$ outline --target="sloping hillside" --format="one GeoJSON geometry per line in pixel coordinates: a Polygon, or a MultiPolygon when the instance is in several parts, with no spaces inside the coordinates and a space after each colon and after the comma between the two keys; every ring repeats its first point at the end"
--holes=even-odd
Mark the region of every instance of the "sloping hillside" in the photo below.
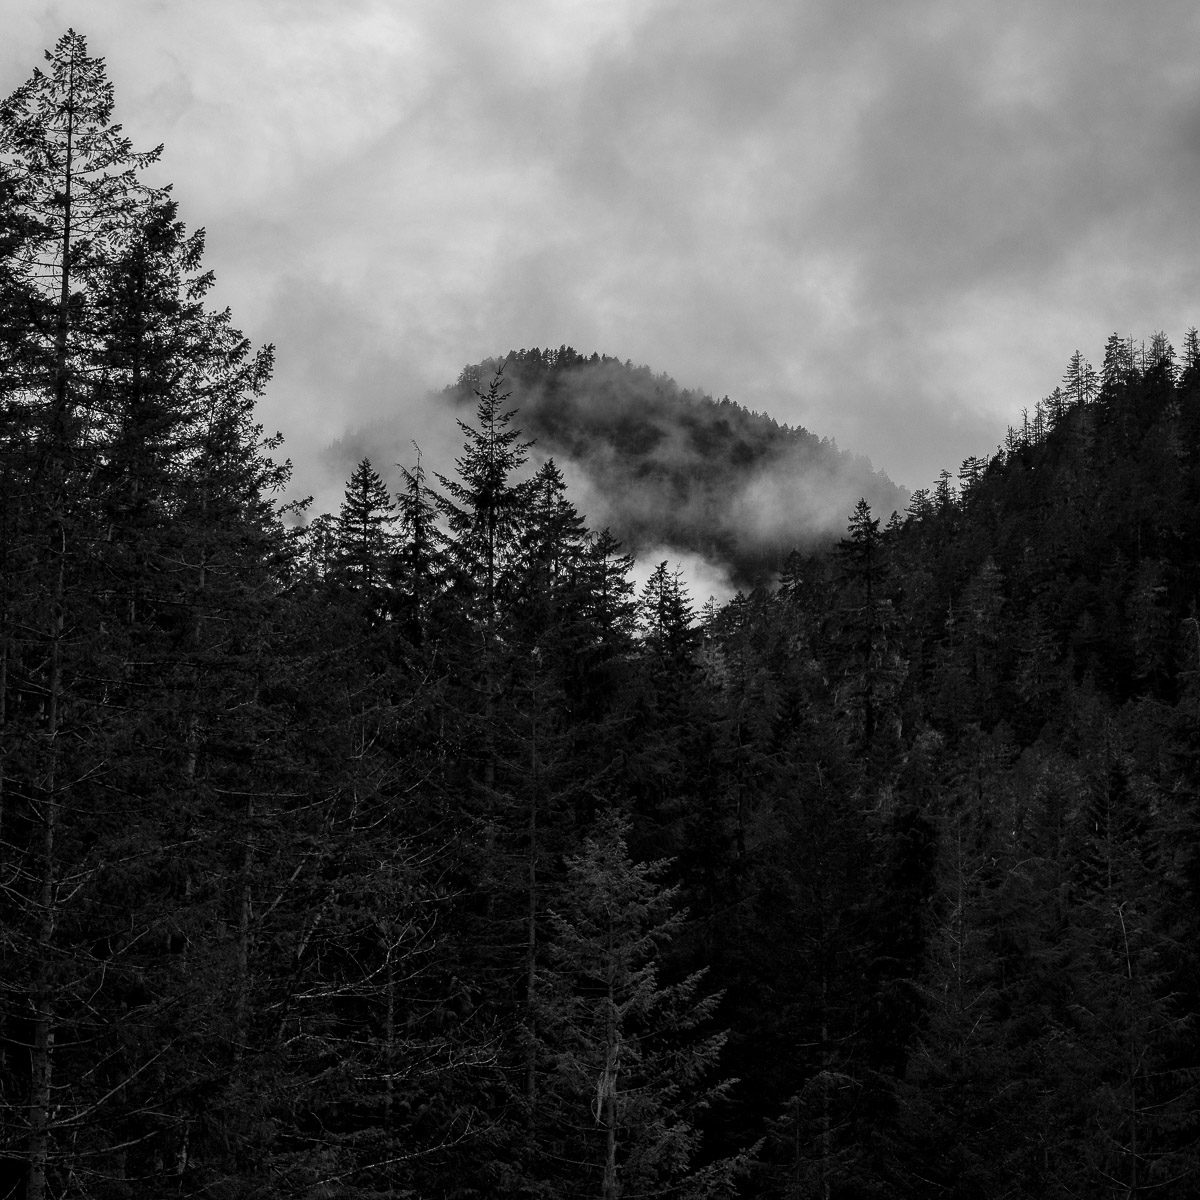
{"type": "Polygon", "coordinates": [[[633,552],[660,548],[698,553],[726,567],[737,583],[752,584],[771,577],[791,549],[814,547],[844,533],[848,514],[864,496],[883,519],[906,506],[908,495],[868,463],[802,428],[789,427],[730,401],[683,389],[673,379],[598,353],[586,357],[565,346],[557,350],[522,350],[466,368],[447,393],[457,405],[473,405],[475,389],[486,386],[500,367],[517,422],[539,458],[553,457],[570,482],[572,498],[593,527],[607,526],[633,552]]]}

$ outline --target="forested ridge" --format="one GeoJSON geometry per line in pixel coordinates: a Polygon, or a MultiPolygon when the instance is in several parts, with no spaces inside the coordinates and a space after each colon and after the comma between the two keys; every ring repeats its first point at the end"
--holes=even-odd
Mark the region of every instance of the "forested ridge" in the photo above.
{"type": "Polygon", "coordinates": [[[629,555],[608,531],[586,528],[552,459],[535,465],[503,371],[474,377],[457,462],[403,465],[398,493],[362,460],[336,513],[314,516],[280,503],[290,470],[253,416],[272,362],[207,303],[202,234],[184,229],[170,193],[142,182],[155,153],[136,152],[118,129],[102,62],[71,32],[0,109],[0,1197],[822,1197],[1180,1197],[1198,1191],[1197,1009],[1200,1004],[1200,338],[1109,339],[1097,370],[1076,352],[1060,385],[1015,424],[994,456],[969,459],[889,517],[860,501],[835,547],[792,552],[771,584],[700,608],[668,561],[635,593],[629,555]]]}
{"type": "Polygon", "coordinates": [[[801,427],[782,425],[765,413],[753,412],[730,400],[680,388],[673,378],[607,355],[581,353],[566,345],[553,349],[521,349],[468,366],[445,394],[455,411],[474,408],[476,392],[498,371],[503,371],[506,392],[538,460],[553,457],[575,491],[587,496],[589,524],[609,528],[627,550],[643,557],[666,549],[700,554],[745,589],[772,584],[789,552],[797,548],[829,548],[844,532],[846,515],[861,497],[882,513],[905,508],[910,496],[867,462],[801,427]]]}

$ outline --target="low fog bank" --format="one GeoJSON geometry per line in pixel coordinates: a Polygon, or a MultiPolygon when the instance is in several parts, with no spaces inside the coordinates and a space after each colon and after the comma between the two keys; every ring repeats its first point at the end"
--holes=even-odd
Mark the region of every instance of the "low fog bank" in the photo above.
{"type": "Polygon", "coordinates": [[[710,600],[722,607],[732,600],[739,589],[726,567],[695,552],[669,545],[663,544],[643,549],[636,554],[630,576],[636,595],[640,596],[655,570],[665,562],[670,573],[677,573],[695,614],[699,617],[710,600]]]}
{"type": "Polygon", "coordinates": [[[506,409],[517,410],[513,423],[530,447],[529,471],[553,457],[567,482],[570,498],[593,531],[608,527],[636,559],[638,582],[664,559],[680,569],[698,608],[712,595],[722,602],[738,590],[772,582],[789,551],[814,549],[845,535],[849,514],[863,496],[882,520],[907,506],[909,495],[864,459],[841,450],[830,440],[700,392],[686,390],[665,375],[609,357],[585,357],[566,347],[554,351],[524,350],[464,368],[456,382],[418,404],[404,405],[405,420],[383,419],[347,430],[321,452],[323,483],[312,511],[338,511],[344,484],[361,458],[368,457],[394,492],[399,485],[399,464],[412,468],[419,452],[431,484],[436,472],[452,476],[464,442],[455,418],[473,424],[478,392],[485,392],[499,369],[506,409]]]}

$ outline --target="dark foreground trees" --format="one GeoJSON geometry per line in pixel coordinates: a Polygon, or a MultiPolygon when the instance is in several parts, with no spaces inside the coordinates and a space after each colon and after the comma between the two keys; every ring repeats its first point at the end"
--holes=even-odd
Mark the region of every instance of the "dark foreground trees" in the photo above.
{"type": "Polygon", "coordinates": [[[231,787],[220,761],[256,742],[259,676],[272,648],[260,635],[276,590],[273,566],[281,532],[267,494],[281,478],[253,421],[253,402],[269,371],[270,353],[254,354],[225,315],[205,312],[200,237],[185,235],[165,194],[142,186],[137,174],[154,156],[135,154],[111,122],[112,91],[81,37],[69,32],[33,79],[0,109],[7,226],[17,231],[5,259],[6,304],[19,350],[3,396],[4,579],[0,716],[4,725],[2,766],[4,1139],[13,1184],[35,1199],[70,1186],[98,1191],[147,1171],[177,1173],[189,1159],[187,1038],[229,1023],[228,1046],[245,1037],[249,924],[229,878],[254,856],[246,849],[235,869],[230,847],[247,842],[254,787],[231,787]],[[217,928],[227,930],[220,955],[192,943],[217,928]]]}
{"type": "Polygon", "coordinates": [[[554,462],[530,462],[501,374],[479,389],[456,472],[435,493],[418,459],[394,497],[376,465],[359,463],[338,516],[296,527],[274,498],[287,475],[253,416],[272,363],[206,303],[202,237],[183,228],[169,195],[138,182],[147,163],[118,134],[102,63],[71,33],[0,115],[0,1196],[24,1197],[768,1196],[773,1197],[1192,1196],[1197,1184],[1200,826],[1197,337],[1190,333],[1178,368],[1164,337],[1139,356],[1114,336],[1100,383],[1077,355],[1061,388],[990,462],[974,458],[887,527],[861,504],[836,554],[793,555],[778,588],[710,605],[698,626],[681,574],[660,564],[635,602],[628,559],[609,535],[589,532],[554,462]]]}

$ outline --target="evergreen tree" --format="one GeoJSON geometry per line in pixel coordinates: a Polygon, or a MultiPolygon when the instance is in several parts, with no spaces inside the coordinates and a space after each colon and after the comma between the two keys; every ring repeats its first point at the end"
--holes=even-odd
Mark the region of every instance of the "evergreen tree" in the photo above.
{"type": "Polygon", "coordinates": [[[435,600],[446,585],[445,536],[437,525],[437,498],[428,486],[419,450],[413,469],[400,467],[404,486],[396,498],[397,517],[396,606],[403,633],[414,647],[422,645],[433,616],[435,600]]]}
{"type": "Polygon", "coordinates": [[[5,1121],[7,1155],[26,1164],[25,1196],[43,1200],[57,1136],[70,1126],[70,1111],[56,1104],[56,1058],[91,972],[62,968],[74,955],[62,944],[67,923],[60,909],[72,892],[68,878],[90,879],[91,871],[69,857],[87,833],[75,819],[87,811],[78,786],[99,764],[65,755],[87,723],[73,692],[82,674],[80,650],[98,627],[89,559],[94,530],[88,528],[83,482],[91,475],[94,436],[86,399],[96,335],[92,296],[96,271],[124,243],[148,193],[135,176],[155,155],[137,155],[111,122],[112,94],[101,60],[88,57],[84,39],[69,31],[47,55],[49,74],[38,71],[0,106],[0,149],[9,236],[1,276],[7,285],[4,306],[23,345],[6,380],[6,501],[24,493],[7,523],[5,560],[19,589],[5,596],[5,735],[14,753],[6,757],[3,790],[9,828],[21,831],[6,847],[20,864],[8,893],[4,1018],[24,1029],[20,1039],[31,1047],[24,1076],[2,1091],[20,1097],[5,1121]]]}
{"type": "Polygon", "coordinates": [[[1082,407],[1092,402],[1099,392],[1099,380],[1093,367],[1083,357],[1080,351],[1076,350],[1072,356],[1062,382],[1062,389],[1071,404],[1076,407],[1082,407]]]}
{"type": "Polygon", "coordinates": [[[1187,330],[1183,345],[1183,359],[1180,370],[1180,383],[1185,386],[1195,381],[1196,374],[1200,369],[1200,335],[1194,325],[1187,330]]]}
{"type": "Polygon", "coordinates": [[[330,514],[324,513],[313,518],[304,529],[304,542],[303,557],[309,568],[317,579],[326,580],[334,568],[335,520],[330,514]]]}
{"type": "Polygon", "coordinates": [[[606,528],[598,534],[592,535],[585,550],[585,559],[582,569],[586,577],[586,623],[601,643],[610,646],[623,646],[633,634],[636,607],[633,597],[633,587],[628,577],[633,565],[633,555],[620,553],[621,546],[606,528]]]}
{"type": "Polygon", "coordinates": [[[347,482],[345,495],[336,520],[334,539],[334,579],[361,593],[371,608],[378,609],[384,591],[393,576],[394,538],[391,527],[395,524],[394,508],[385,484],[368,459],[363,458],[347,482]]]}
{"type": "Polygon", "coordinates": [[[851,658],[847,670],[852,706],[860,718],[863,744],[870,745],[874,739],[880,718],[887,640],[887,628],[890,623],[890,602],[885,594],[886,564],[878,519],[872,516],[869,504],[863,499],[858,502],[848,527],[849,536],[838,544],[838,553],[846,586],[843,636],[851,658]]]}
{"type": "Polygon", "coordinates": [[[71,437],[70,430],[87,417],[81,413],[81,383],[89,371],[89,330],[95,318],[89,285],[94,274],[128,241],[131,225],[155,192],[140,181],[139,173],[156,160],[162,148],[139,154],[111,121],[114,101],[103,60],[88,56],[85,39],[70,29],[46,55],[49,72],[38,71],[0,105],[0,157],[23,218],[19,255],[7,269],[31,288],[38,302],[29,306],[19,326],[26,340],[39,347],[43,369],[50,382],[51,428],[58,438],[71,437]]]}
{"type": "Polygon", "coordinates": [[[1175,950],[1166,934],[1156,894],[1161,873],[1146,780],[1131,779],[1127,762],[1112,744],[1112,729],[1106,723],[1088,735],[1099,735],[1101,750],[1088,756],[1093,774],[1081,810],[1073,863],[1076,888],[1075,936],[1089,968],[1082,989],[1086,996],[1079,1035],[1093,1067],[1088,1103],[1090,1134],[1082,1152],[1096,1189],[1118,1197],[1154,1193],[1172,1176],[1173,1133],[1184,1116],[1188,1089],[1184,1078],[1162,1054],[1189,1024],[1166,987],[1168,961],[1175,950]]]}
{"type": "MultiPolygon", "coordinates": [[[[944,518],[953,514],[956,506],[956,497],[951,484],[951,476],[948,470],[944,469],[940,473],[934,491],[934,500],[937,513],[944,518]]],[[[857,508],[853,520],[858,520],[861,514],[857,508]]],[[[859,501],[861,506],[866,501],[859,501]]]]}
{"type": "Polygon", "coordinates": [[[961,503],[968,504],[981,481],[987,465],[986,460],[975,456],[971,456],[963,461],[959,471],[959,494],[961,503]]]}
{"type": "Polygon", "coordinates": [[[1143,372],[1147,374],[1162,373],[1168,381],[1174,382],[1176,371],[1176,358],[1174,350],[1163,331],[1156,331],[1152,337],[1150,346],[1144,354],[1143,372]]]}
{"type": "Polygon", "coordinates": [[[913,492],[907,511],[908,518],[919,521],[931,516],[936,510],[929,489],[919,488],[913,492]]]}
{"type": "Polygon", "coordinates": [[[644,645],[657,659],[667,662],[680,662],[685,660],[698,641],[698,632],[694,626],[694,617],[691,600],[678,568],[672,572],[667,570],[667,564],[665,560],[656,567],[643,587],[638,604],[639,627],[644,645]]]}
{"type": "MultiPolygon", "coordinates": [[[[155,156],[134,154],[111,121],[112,95],[100,60],[88,58],[83,40],[71,32],[55,47],[49,74],[38,73],[0,108],[0,145],[21,232],[1,273],[22,313],[22,374],[6,398],[6,436],[21,418],[25,433],[4,438],[3,478],[24,494],[5,531],[6,580],[3,689],[5,874],[2,1013],[6,1037],[32,1049],[4,1066],[4,1161],[22,1164],[24,1195],[41,1198],[75,1178],[96,1192],[147,1187],[155,1194],[189,1170],[187,1094],[198,1073],[183,1056],[174,1021],[216,1035],[226,995],[217,978],[238,980],[235,996],[244,998],[246,936],[210,975],[183,931],[212,929],[232,831],[250,823],[230,813],[224,796],[251,794],[244,777],[204,794],[201,765],[236,722],[235,745],[254,741],[257,687],[245,688],[254,655],[268,652],[256,623],[282,569],[277,512],[264,494],[287,474],[270,462],[249,413],[270,368],[270,352],[255,356],[224,314],[205,313],[201,301],[210,281],[198,268],[203,239],[185,234],[170,203],[136,176],[155,156]],[[174,1070],[178,1092],[164,1085],[174,1070]]],[[[244,1043],[245,1026],[234,998],[234,1041],[244,1043]]]]}
{"type": "Polygon", "coordinates": [[[511,582],[508,576],[531,490],[530,483],[514,478],[524,464],[529,443],[520,443],[520,431],[510,427],[515,411],[502,407],[510,395],[501,391],[503,385],[502,368],[497,371],[486,392],[477,392],[476,426],[458,422],[466,438],[463,455],[456,461],[458,479],[436,476],[446,492],[437,502],[449,526],[459,580],[477,597],[480,623],[491,636],[511,582]]]}
{"type": "Polygon", "coordinates": [[[466,438],[462,455],[456,461],[457,479],[436,475],[446,491],[435,500],[448,525],[451,590],[461,619],[454,673],[460,701],[457,714],[464,746],[471,746],[477,818],[487,873],[505,815],[505,801],[496,784],[499,759],[498,709],[503,683],[513,666],[510,647],[499,636],[510,617],[519,540],[526,519],[531,484],[514,478],[526,461],[527,444],[520,443],[520,432],[510,427],[514,411],[502,408],[508,395],[501,392],[502,374],[497,370],[487,392],[477,392],[477,427],[458,422],[466,438]]]}
{"type": "Polygon", "coordinates": [[[1104,359],[1100,375],[1100,396],[1111,404],[1120,398],[1125,387],[1134,381],[1136,372],[1131,339],[1120,337],[1115,331],[1106,342],[1104,359]]]}
{"type": "Polygon", "coordinates": [[[585,532],[583,520],[567,498],[565,481],[552,460],[547,460],[531,480],[525,524],[518,547],[514,573],[514,619],[524,638],[539,642],[547,636],[568,637],[578,630],[578,615],[570,610],[582,600],[582,565],[585,532]]]}
{"type": "Polygon", "coordinates": [[[700,1139],[695,1118],[726,1091],[710,1081],[725,1035],[706,1031],[718,998],[699,996],[699,974],[672,984],[660,980],[662,953],[682,926],[673,891],[658,883],[663,865],[633,863],[627,850],[628,822],[609,811],[601,816],[579,855],[567,859],[567,876],[551,917],[551,951],[539,985],[539,1067],[544,1079],[534,1168],[556,1195],[595,1195],[611,1200],[627,1195],[696,1197],[729,1194],[734,1162],[696,1169],[700,1139]]]}

